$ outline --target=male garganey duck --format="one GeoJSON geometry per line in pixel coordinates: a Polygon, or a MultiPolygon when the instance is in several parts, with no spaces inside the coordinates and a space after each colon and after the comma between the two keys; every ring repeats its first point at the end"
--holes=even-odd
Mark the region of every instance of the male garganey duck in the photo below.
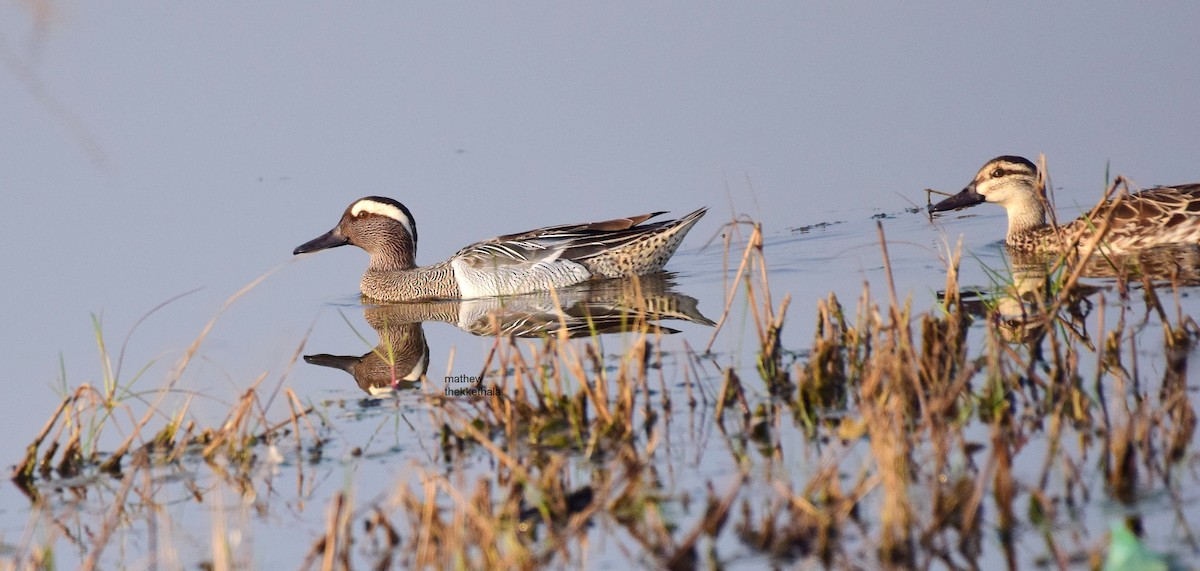
{"type": "Polygon", "coordinates": [[[502,236],[470,245],[444,261],[425,267],[416,266],[417,228],[411,212],[402,204],[392,199],[372,196],[357,200],[347,208],[337,226],[325,234],[294,249],[294,255],[350,244],[355,245],[370,253],[370,263],[361,281],[361,293],[372,299],[391,302],[442,299],[465,299],[523,294],[577,284],[593,278],[612,278],[650,273],[662,269],[689,230],[707,212],[704,207],[679,219],[641,224],[661,212],[599,222],[555,226],[502,236]]]}
{"type": "Polygon", "coordinates": [[[959,193],[929,207],[931,212],[946,211],[970,206],[987,201],[1006,207],[1008,218],[1007,245],[1017,250],[1036,252],[1058,252],[1075,237],[1081,237],[1078,243],[1084,244],[1107,217],[1108,229],[1102,240],[1108,252],[1119,253],[1169,244],[1196,244],[1200,239],[1200,183],[1168,187],[1157,187],[1109,200],[1094,211],[1095,218],[1082,217],[1059,227],[1057,231],[1046,223],[1046,205],[1037,192],[1038,169],[1027,159],[1016,156],[1000,156],[985,164],[970,184],[959,193]]]}

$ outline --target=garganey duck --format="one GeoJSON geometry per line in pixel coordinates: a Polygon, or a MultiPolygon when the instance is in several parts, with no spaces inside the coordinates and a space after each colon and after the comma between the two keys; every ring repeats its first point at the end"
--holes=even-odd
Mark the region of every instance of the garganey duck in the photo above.
{"type": "Polygon", "coordinates": [[[1038,168],[1027,159],[1016,156],[1000,156],[986,163],[971,182],[959,193],[929,207],[930,212],[946,211],[971,206],[983,202],[997,203],[1006,208],[1008,217],[1007,246],[1017,250],[1047,253],[1060,251],[1078,237],[1078,244],[1084,244],[1107,218],[1109,228],[1102,238],[1108,252],[1119,253],[1168,244],[1196,244],[1200,239],[1200,183],[1168,187],[1156,187],[1141,192],[1119,196],[1102,204],[1090,213],[1055,229],[1046,223],[1047,206],[1037,191],[1038,168]]]}
{"type": "Polygon", "coordinates": [[[372,299],[391,302],[445,299],[466,299],[523,294],[568,286],[596,278],[626,277],[661,270],[691,228],[707,212],[703,207],[679,219],[642,224],[660,212],[598,222],[553,226],[497,237],[467,246],[446,260],[423,268],[416,265],[417,229],[412,213],[403,205],[392,199],[372,196],[357,200],[347,208],[337,226],[325,234],[294,249],[294,255],[352,244],[370,253],[370,263],[360,282],[362,294],[372,299]]]}

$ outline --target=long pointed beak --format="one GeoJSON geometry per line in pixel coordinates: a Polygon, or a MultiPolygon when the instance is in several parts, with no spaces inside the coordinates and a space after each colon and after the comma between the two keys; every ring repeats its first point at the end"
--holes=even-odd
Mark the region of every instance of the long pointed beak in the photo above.
{"type": "Polygon", "coordinates": [[[342,246],[349,243],[349,239],[340,232],[339,228],[335,228],[320,236],[295,248],[293,254],[296,255],[342,246]]]}
{"type": "Polygon", "coordinates": [[[929,206],[929,212],[939,212],[953,210],[973,206],[986,200],[984,196],[976,192],[976,188],[974,182],[966,187],[959,193],[937,203],[929,206]]]}

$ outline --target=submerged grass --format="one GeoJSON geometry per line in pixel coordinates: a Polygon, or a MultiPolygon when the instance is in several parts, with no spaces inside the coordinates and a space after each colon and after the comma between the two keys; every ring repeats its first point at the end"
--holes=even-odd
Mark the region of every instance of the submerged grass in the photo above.
{"type": "MultiPolygon", "coordinates": [[[[1144,419],[1115,427],[1097,422],[1111,416],[1100,383],[1110,381],[1111,369],[1099,369],[1095,393],[1083,389],[1080,352],[1092,349],[1042,315],[1034,334],[1015,344],[994,313],[982,317],[983,351],[974,357],[968,339],[978,318],[964,309],[957,283],[958,252],[949,258],[945,296],[936,312],[917,314],[889,288],[889,304],[881,310],[865,286],[856,318],[850,321],[835,296],[819,303],[817,333],[807,362],[784,366],[779,338],[787,303],[773,309],[766,281],[760,229],[754,226],[729,291],[743,289],[759,344],[757,367],[762,383],[749,385],[732,367],[720,367],[712,414],[738,472],[721,494],[710,481],[704,510],[680,518],[678,508],[688,500],[671,494],[656,474],[667,461],[659,452],[674,414],[668,391],[652,394],[649,360],[663,340],[640,334],[606,367],[598,338],[575,346],[560,338],[520,345],[498,340],[487,375],[500,393],[475,403],[443,402],[438,414],[453,437],[471,442],[497,460],[499,472],[464,483],[425,473],[420,488],[402,486],[386,509],[371,511],[371,522],[399,511],[414,534],[393,544],[397,560],[414,567],[558,566],[586,562],[594,525],[636,562],[677,569],[730,562],[730,549],[756,551],[777,564],[811,558],[827,566],[975,567],[990,536],[998,539],[1001,558],[1014,567],[1024,559],[1017,549],[1026,528],[1043,537],[1047,562],[1062,567],[1097,558],[1102,543],[1091,544],[1090,552],[1067,551],[1055,530],[1071,526],[1063,508],[1080,504],[1079,490],[1092,495],[1081,461],[1099,450],[1107,459],[1107,494],[1136,509],[1137,458],[1161,476],[1173,473],[1169,466],[1193,456],[1194,409],[1184,394],[1187,349],[1171,351],[1162,409],[1151,411],[1146,399],[1122,384],[1137,372],[1115,378],[1124,418],[1144,419]],[[781,419],[786,409],[814,442],[826,442],[820,463],[804,480],[785,467],[781,419]],[[1036,433],[1051,441],[1036,480],[1026,480],[1027,446],[1036,433]],[[1154,440],[1148,419],[1169,418],[1170,429],[1154,440]],[[1068,430],[1080,437],[1076,447],[1059,445],[1068,430]],[[846,474],[845,463],[857,457],[859,470],[846,474]],[[721,539],[732,531],[740,549],[721,539]],[[974,434],[981,423],[988,437],[980,441],[974,434]],[[1130,401],[1147,410],[1129,411],[1130,401]]],[[[1169,348],[1188,347],[1198,332],[1189,318],[1171,325],[1160,310],[1169,348]]],[[[1028,313],[1063,311],[1074,285],[1060,283],[1028,313]]],[[[700,377],[712,358],[692,355],[675,370],[700,377]]],[[[1122,320],[1116,331],[1136,336],[1122,320]]],[[[405,529],[392,519],[388,529],[405,529]]]]}
{"type": "MultiPolygon", "coordinates": [[[[428,379],[418,397],[429,420],[417,439],[437,440],[437,453],[407,460],[382,495],[360,497],[354,480],[324,499],[324,526],[302,552],[302,569],[572,567],[602,559],[670,569],[716,568],[743,563],[781,567],[802,564],[839,568],[956,568],[1095,565],[1103,559],[1105,539],[1081,514],[1111,502],[1110,514],[1141,533],[1148,495],[1168,495],[1181,523],[1170,535],[1194,562],[1200,549],[1183,507],[1194,502],[1196,413],[1187,378],[1189,357],[1200,328],[1182,309],[1180,288],[1142,278],[1136,289],[1119,278],[1114,291],[1082,288],[1071,260],[1033,274],[1014,264],[997,299],[980,309],[963,300],[958,274],[962,247],[947,252],[945,289],[934,308],[921,312],[894,290],[886,238],[879,226],[879,244],[888,281],[884,302],[865,284],[852,314],[833,293],[817,302],[813,341],[801,360],[782,341],[790,297],[773,302],[761,226],[743,221],[729,225],[726,246],[727,295],[719,323],[704,352],[673,348],[661,329],[636,319],[623,337],[570,339],[566,331],[538,339],[495,338],[477,379],[484,396],[446,399],[428,379]],[[711,350],[717,337],[743,334],[753,343],[753,367],[711,350]],[[741,307],[745,332],[727,324],[741,307]]],[[[288,442],[302,457],[302,433],[312,434],[308,449],[319,457],[322,440],[301,400],[287,390],[290,418],[268,423],[263,412],[279,388],[264,399],[257,378],[219,424],[207,429],[188,419],[186,402],[173,413],[161,414],[162,397],[147,401],[154,414],[130,415],[131,435],[110,457],[97,451],[81,427],[110,427],[116,394],[134,394],[113,374],[101,400],[85,385],[67,395],[13,475],[41,510],[54,511],[36,492],[43,483],[109,467],[119,487],[97,535],[73,537],[65,525],[41,542],[29,537],[7,561],[12,568],[37,568],[53,560],[56,540],[66,536],[86,554],[85,565],[97,565],[118,523],[156,517],[130,500],[153,503],[156,468],[196,458],[244,498],[255,495],[254,471],[288,442]],[[166,419],[151,434],[149,418],[166,419]]],[[[232,542],[223,516],[213,514],[212,568],[249,566],[232,542]]],[[[209,328],[205,329],[166,385],[172,388],[209,328]]],[[[172,561],[169,539],[146,557],[155,562],[172,561]]]]}
{"type": "MultiPolygon", "coordinates": [[[[291,434],[300,446],[299,420],[312,410],[293,406],[290,419],[272,423],[264,415],[273,393],[265,398],[259,386],[266,376],[256,378],[235,403],[224,420],[211,427],[190,412],[193,400],[204,396],[178,389],[184,373],[223,311],[269,276],[270,272],[253,281],[230,297],[194,340],[160,386],[148,391],[135,388],[149,364],[126,382],[120,375],[126,345],[139,324],[173,299],[155,308],[135,324],[113,363],[99,318],[93,319],[101,363],[101,383],[97,386],[87,383],[71,388],[26,450],[24,458],[12,469],[11,480],[28,496],[34,508],[28,532],[14,554],[0,561],[0,568],[25,569],[55,567],[55,546],[64,541],[81,554],[80,569],[103,567],[100,561],[119,530],[141,521],[152,539],[149,559],[160,564],[174,559],[174,553],[159,543],[162,521],[159,494],[165,479],[189,478],[197,460],[246,497],[254,496],[253,473],[274,462],[275,446],[288,434],[285,429],[289,424],[296,429],[291,434]],[[72,503],[89,501],[97,501],[97,521],[85,525],[85,535],[75,531],[80,513],[69,507],[72,503]],[[101,450],[107,432],[124,433],[112,451],[101,450]],[[55,499],[68,489],[75,499],[59,514],[55,499]],[[111,497],[107,497],[109,479],[119,487],[111,497]]],[[[207,491],[192,486],[191,493],[197,501],[203,501],[207,491]]],[[[220,552],[224,537],[214,537],[214,553],[220,552]]],[[[214,530],[224,530],[219,516],[214,517],[214,530]]],[[[301,343],[292,359],[298,359],[301,343]]]]}
{"type": "MultiPolygon", "coordinates": [[[[253,414],[263,408],[257,400],[257,387],[264,377],[258,378],[239,401],[224,424],[217,428],[199,428],[193,423],[184,424],[192,396],[185,397],[174,412],[168,412],[168,397],[173,394],[185,371],[219,317],[229,306],[268,277],[267,273],[248,284],[228,299],[218,312],[205,326],[169,374],[165,383],[150,392],[138,393],[131,386],[141,377],[146,367],[123,386],[119,379],[125,349],[123,344],[115,369],[108,352],[99,318],[93,319],[102,367],[102,389],[86,383],[69,392],[40,433],[27,448],[26,456],[13,470],[12,479],[28,493],[37,493],[31,486],[36,472],[47,478],[53,469],[58,477],[72,477],[93,466],[103,472],[120,474],[122,463],[136,442],[140,441],[139,454],[150,454],[167,461],[177,460],[192,445],[203,444],[203,457],[210,460],[221,444],[233,444],[223,451],[234,456],[247,453],[258,440],[249,437],[248,431],[269,424],[261,417],[253,414]],[[128,434],[112,453],[102,453],[97,447],[99,433],[111,422],[116,411],[124,411],[130,424],[123,427],[128,434]],[[147,435],[146,429],[155,418],[164,420],[160,429],[152,435],[147,435]],[[134,410],[135,401],[146,406],[139,418],[134,410]],[[56,434],[47,444],[46,440],[52,431],[56,434]]],[[[153,309],[136,323],[130,333],[150,315],[174,300],[170,300],[153,309]]]]}

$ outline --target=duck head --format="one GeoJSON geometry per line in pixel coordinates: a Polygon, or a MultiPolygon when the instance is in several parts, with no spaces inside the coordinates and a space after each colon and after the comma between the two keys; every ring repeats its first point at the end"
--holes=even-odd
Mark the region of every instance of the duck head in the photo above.
{"type": "Polygon", "coordinates": [[[986,201],[999,204],[1003,206],[1024,201],[1031,193],[1036,194],[1037,176],[1037,167],[1027,159],[1017,156],[1000,156],[989,161],[980,169],[971,183],[958,193],[930,207],[931,212],[947,211],[972,206],[986,201]]]}
{"type": "Polygon", "coordinates": [[[969,207],[984,202],[994,203],[1006,207],[1009,220],[1009,236],[1040,226],[1045,224],[1045,206],[1037,191],[1038,171],[1036,165],[1022,157],[1005,155],[990,160],[980,169],[971,183],[958,193],[929,207],[930,212],[940,212],[969,207]]]}
{"type": "Polygon", "coordinates": [[[297,247],[293,253],[298,255],[351,244],[360,247],[371,255],[371,268],[378,270],[401,270],[415,267],[417,229],[411,213],[403,204],[390,198],[373,196],[357,200],[346,209],[337,225],[330,231],[297,247]]]}

